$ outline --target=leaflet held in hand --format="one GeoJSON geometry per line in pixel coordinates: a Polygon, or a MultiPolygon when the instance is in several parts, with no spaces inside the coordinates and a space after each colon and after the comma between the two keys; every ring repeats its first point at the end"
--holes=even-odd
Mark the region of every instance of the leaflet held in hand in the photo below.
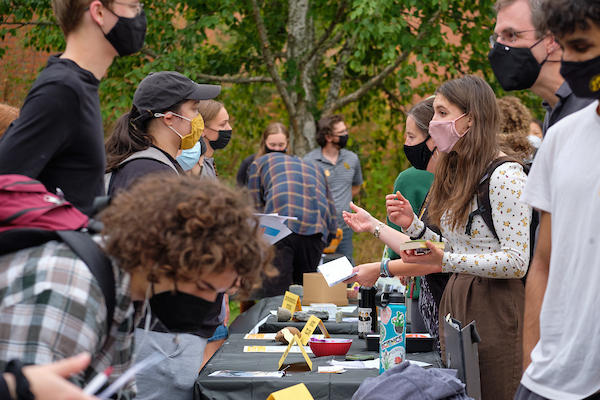
{"type": "Polygon", "coordinates": [[[345,256],[334,260],[318,266],[318,271],[322,274],[326,281],[329,287],[331,287],[358,274],[352,271],[353,267],[349,260],[345,256]]]}

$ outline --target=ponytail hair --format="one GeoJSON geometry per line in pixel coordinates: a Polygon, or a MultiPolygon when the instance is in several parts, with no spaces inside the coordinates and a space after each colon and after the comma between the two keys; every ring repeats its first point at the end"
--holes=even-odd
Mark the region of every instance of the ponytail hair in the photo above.
{"type": "MultiPolygon", "coordinates": [[[[130,111],[122,115],[115,123],[109,136],[105,142],[105,149],[107,161],[106,169],[106,173],[113,172],[116,170],[121,162],[134,153],[148,149],[155,141],[150,129],[149,128],[155,119],[153,115],[145,114],[142,116],[134,105],[130,111]]],[[[161,112],[165,113],[169,111],[179,113],[182,105],[188,100],[183,100],[161,112]]]]}
{"type": "Polygon", "coordinates": [[[112,131],[105,142],[105,148],[107,161],[106,170],[107,173],[115,171],[121,162],[134,153],[148,149],[153,142],[152,136],[147,133],[147,125],[151,119],[141,120],[139,112],[134,105],[131,110],[120,117],[114,125],[112,131]]]}

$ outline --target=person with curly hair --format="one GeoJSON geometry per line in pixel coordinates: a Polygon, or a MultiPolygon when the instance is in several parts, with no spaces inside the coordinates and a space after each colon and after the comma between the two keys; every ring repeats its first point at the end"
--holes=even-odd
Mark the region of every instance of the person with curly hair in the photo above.
{"type": "Polygon", "coordinates": [[[533,158],[536,149],[531,143],[528,137],[532,118],[529,109],[517,97],[511,96],[506,96],[496,100],[499,108],[501,118],[498,139],[499,144],[502,151],[526,162],[530,162],[533,158]]]}
{"type": "Polygon", "coordinates": [[[14,120],[18,118],[20,110],[7,104],[0,103],[0,137],[1,137],[14,120]]]}
{"type": "MultiPolygon", "coordinates": [[[[243,294],[260,282],[262,274],[267,274],[271,253],[259,230],[258,221],[246,197],[216,182],[169,174],[154,174],[140,179],[130,189],[119,194],[101,215],[104,226],[102,233],[104,251],[112,258],[116,292],[116,305],[111,329],[107,333],[107,314],[104,296],[97,280],[82,260],[65,244],[54,241],[0,257],[0,371],[9,360],[17,358],[25,364],[45,364],[86,352],[92,353],[91,365],[83,372],[75,375],[70,379],[81,388],[110,365],[114,367],[109,384],[133,364],[134,328],[143,315],[149,324],[159,326],[165,340],[159,345],[156,332],[142,332],[137,361],[154,351],[162,352],[168,357],[151,371],[157,375],[151,382],[146,375],[138,375],[141,399],[145,385],[152,385],[161,398],[192,399],[192,390],[203,352],[187,351],[190,345],[202,344],[206,339],[184,333],[197,331],[219,293],[237,287],[243,294]],[[143,312],[134,316],[133,302],[141,302],[143,312]],[[179,353],[188,356],[185,360],[173,360],[179,353]]],[[[121,399],[131,399],[136,395],[133,381],[119,393],[121,399]]]]}

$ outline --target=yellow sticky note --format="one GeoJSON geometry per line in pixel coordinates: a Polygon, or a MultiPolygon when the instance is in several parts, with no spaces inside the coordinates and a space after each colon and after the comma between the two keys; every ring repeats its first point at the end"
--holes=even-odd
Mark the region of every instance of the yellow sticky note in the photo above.
{"type": "Polygon", "coordinates": [[[296,311],[300,311],[303,309],[302,308],[299,296],[288,291],[286,291],[284,297],[281,307],[289,310],[292,315],[296,311]]]}
{"type": "Polygon", "coordinates": [[[294,335],[292,340],[289,343],[284,353],[280,359],[278,363],[278,369],[281,369],[282,366],[291,349],[294,344],[298,345],[305,360],[311,371],[312,371],[312,362],[309,357],[305,350],[303,345],[302,345],[301,341],[298,337],[294,335]]]}
{"type": "Polygon", "coordinates": [[[314,399],[304,384],[301,383],[296,385],[274,392],[266,399],[268,400],[314,400],[314,399]]]}
{"type": "Polygon", "coordinates": [[[346,162],[344,162],[344,166],[346,169],[350,169],[350,167],[348,163],[346,162]]]}

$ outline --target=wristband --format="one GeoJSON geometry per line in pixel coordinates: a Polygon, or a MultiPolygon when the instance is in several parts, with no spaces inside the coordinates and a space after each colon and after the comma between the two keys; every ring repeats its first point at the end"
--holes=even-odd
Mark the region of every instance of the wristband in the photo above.
{"type": "Polygon", "coordinates": [[[6,367],[6,372],[11,374],[15,377],[16,383],[16,391],[18,400],[34,400],[34,396],[30,390],[30,386],[29,382],[25,376],[22,371],[22,365],[20,361],[15,359],[9,362],[6,367]]]}
{"type": "Polygon", "coordinates": [[[388,266],[390,259],[386,259],[388,258],[381,260],[380,269],[380,277],[392,277],[392,276],[389,270],[389,266],[388,266]]]}
{"type": "Polygon", "coordinates": [[[379,222],[379,225],[375,227],[373,234],[374,234],[375,238],[379,239],[381,231],[381,228],[386,225],[385,224],[381,222],[379,222]]]}

